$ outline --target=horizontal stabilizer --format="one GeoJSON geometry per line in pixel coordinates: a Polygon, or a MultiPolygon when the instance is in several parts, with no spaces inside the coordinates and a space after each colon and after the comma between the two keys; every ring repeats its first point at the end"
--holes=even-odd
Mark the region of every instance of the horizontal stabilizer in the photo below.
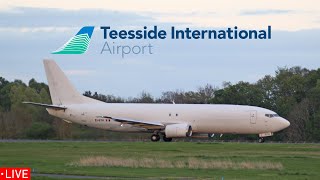
{"type": "Polygon", "coordinates": [[[54,105],[46,104],[31,102],[23,102],[23,104],[29,104],[37,106],[40,106],[53,109],[60,110],[64,110],[68,108],[64,106],[54,105]]]}

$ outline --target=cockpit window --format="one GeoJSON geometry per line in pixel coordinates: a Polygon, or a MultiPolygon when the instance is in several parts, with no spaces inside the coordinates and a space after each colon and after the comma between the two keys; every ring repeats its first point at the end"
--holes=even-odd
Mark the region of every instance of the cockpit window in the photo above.
{"type": "Polygon", "coordinates": [[[275,117],[279,117],[279,115],[277,114],[265,114],[265,116],[270,118],[275,117]]]}

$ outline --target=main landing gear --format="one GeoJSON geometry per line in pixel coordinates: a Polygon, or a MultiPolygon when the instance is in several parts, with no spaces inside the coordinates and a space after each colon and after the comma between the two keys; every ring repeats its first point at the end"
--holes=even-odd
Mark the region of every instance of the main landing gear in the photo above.
{"type": "Polygon", "coordinates": [[[166,142],[171,142],[172,140],[172,138],[167,138],[164,133],[163,137],[163,141],[166,142]]]}
{"type": "Polygon", "coordinates": [[[156,142],[160,140],[160,135],[158,134],[153,134],[151,137],[151,141],[154,142],[156,142]]]}
{"type": "MultiPolygon", "coordinates": [[[[160,140],[160,135],[158,134],[154,134],[151,136],[151,140],[152,142],[156,142],[160,140]]],[[[166,134],[163,134],[162,138],[164,142],[171,142],[172,140],[172,138],[168,138],[164,135],[166,134]]]]}
{"type": "Polygon", "coordinates": [[[258,141],[260,143],[264,143],[265,141],[264,137],[260,137],[258,141]]]}

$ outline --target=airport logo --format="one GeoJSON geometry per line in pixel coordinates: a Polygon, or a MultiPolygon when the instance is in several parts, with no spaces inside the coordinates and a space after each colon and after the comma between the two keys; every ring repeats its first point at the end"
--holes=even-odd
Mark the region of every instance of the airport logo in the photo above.
{"type": "MultiPolygon", "coordinates": [[[[150,55],[155,54],[155,46],[148,41],[151,40],[151,41],[168,39],[175,40],[267,40],[271,39],[271,27],[270,25],[263,29],[241,29],[236,26],[219,29],[199,29],[186,27],[184,28],[176,28],[174,25],[170,28],[159,28],[156,24],[152,27],[144,26],[140,28],[130,29],[115,29],[110,26],[99,26],[103,33],[103,38],[104,42],[100,52],[101,55],[116,55],[124,58],[130,55],[150,55]],[[124,42],[128,42],[125,45],[124,42]]],[[[85,26],[80,29],[80,31],[61,47],[51,54],[84,54],[88,49],[94,28],[94,26],[85,26]]]]}
{"type": "Polygon", "coordinates": [[[94,26],[84,26],[86,27],[82,27],[79,32],[68,41],[61,47],[52,53],[53,54],[82,54],[86,52],[89,46],[91,38],[94,28],[94,26]]]}

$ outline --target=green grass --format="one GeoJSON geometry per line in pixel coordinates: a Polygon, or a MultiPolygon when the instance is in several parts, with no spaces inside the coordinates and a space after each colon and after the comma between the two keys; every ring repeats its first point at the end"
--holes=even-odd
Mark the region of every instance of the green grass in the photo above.
{"type": "MultiPolygon", "coordinates": [[[[180,142],[167,143],[137,142],[23,142],[3,143],[0,143],[0,166],[25,166],[30,167],[39,173],[67,174],[116,177],[138,177],[143,178],[150,177],[181,178],[190,177],[195,178],[232,179],[320,179],[320,144],[266,144],[244,143],[202,143],[180,142]],[[187,168],[142,168],[120,167],[85,167],[71,166],[70,163],[79,161],[81,157],[98,156],[111,157],[123,159],[135,159],[150,158],[162,159],[166,161],[182,161],[189,158],[206,161],[258,162],[268,162],[281,163],[284,167],[280,170],[248,169],[223,169],[219,168],[215,169],[187,168]]],[[[38,177],[36,179],[54,179],[38,177]]]]}

